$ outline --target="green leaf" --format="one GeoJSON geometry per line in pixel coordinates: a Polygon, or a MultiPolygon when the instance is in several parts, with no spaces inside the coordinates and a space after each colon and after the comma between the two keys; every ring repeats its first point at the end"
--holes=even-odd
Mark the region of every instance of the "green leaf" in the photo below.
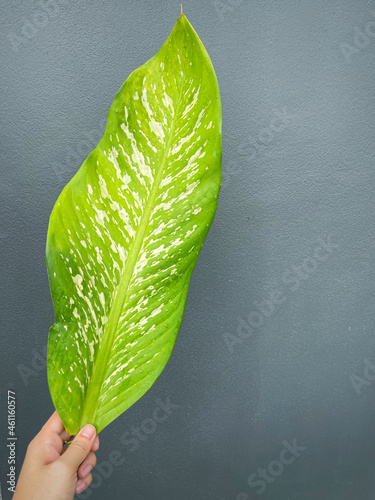
{"type": "Polygon", "coordinates": [[[46,260],[56,322],[50,329],[48,349],[48,380],[53,401],[68,431],[74,435],[85,423],[92,423],[100,431],[134,403],[151,387],[164,368],[172,352],[184,312],[190,278],[199,253],[216,211],[221,179],[221,105],[218,85],[211,61],[202,43],[186,17],[181,15],[168,39],[156,55],[130,75],[117,94],[109,112],[104,136],[60,195],[51,214],[47,239],[46,260]]]}

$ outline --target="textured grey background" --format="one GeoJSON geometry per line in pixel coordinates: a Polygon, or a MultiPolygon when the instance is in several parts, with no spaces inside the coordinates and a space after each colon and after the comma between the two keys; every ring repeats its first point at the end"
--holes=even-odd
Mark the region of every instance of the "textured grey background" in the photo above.
{"type": "MultiPolygon", "coordinates": [[[[256,0],[184,1],[184,10],[210,53],[220,84],[223,108],[223,182],[218,211],[193,275],[183,324],[172,358],[154,387],[135,405],[103,431],[98,459],[102,466],[86,499],[220,500],[371,500],[375,494],[375,372],[374,248],[375,68],[375,3],[361,0],[260,1],[256,0]],[[133,427],[149,428],[157,399],[168,398],[177,408],[142,441],[125,444],[119,438],[133,427]],[[286,444],[295,441],[305,449],[281,471],[277,461],[286,444]],[[248,484],[248,477],[269,466],[272,471],[265,492],[248,484]],[[278,294],[281,301],[265,314],[256,314],[256,304],[278,294]],[[119,450],[123,464],[112,467],[107,464],[112,450],[119,450]],[[333,243],[329,251],[315,253],[320,241],[333,243]],[[262,323],[250,331],[248,321],[262,323]]],[[[44,14],[38,1],[1,1],[0,78],[1,217],[0,222],[1,272],[1,430],[0,453],[3,482],[6,469],[6,389],[17,392],[17,426],[19,466],[28,443],[52,412],[43,357],[53,313],[45,267],[44,254],[48,217],[59,193],[103,133],[107,112],[119,87],[131,71],[149,59],[165,41],[180,12],[178,1],[57,0],[61,9],[44,14]]]]}

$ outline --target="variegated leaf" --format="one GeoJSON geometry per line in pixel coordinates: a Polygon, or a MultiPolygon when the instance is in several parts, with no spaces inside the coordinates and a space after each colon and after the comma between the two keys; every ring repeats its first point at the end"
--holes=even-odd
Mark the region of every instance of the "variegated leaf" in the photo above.
{"type": "Polygon", "coordinates": [[[55,313],[55,323],[50,330],[48,350],[48,380],[53,401],[68,431],[74,435],[85,423],[91,423],[100,431],[141,397],[153,384],[164,368],[171,354],[184,312],[190,278],[200,250],[216,211],[221,178],[221,106],[217,80],[207,52],[188,20],[182,14],[164,45],[154,57],[130,75],[116,96],[110,111],[104,136],[60,195],[51,214],[47,240],[46,260],[55,313]]]}

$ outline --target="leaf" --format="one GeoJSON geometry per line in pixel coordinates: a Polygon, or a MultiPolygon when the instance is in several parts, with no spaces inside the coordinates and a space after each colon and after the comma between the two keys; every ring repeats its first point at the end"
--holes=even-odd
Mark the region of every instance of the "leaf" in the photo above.
{"type": "Polygon", "coordinates": [[[172,352],[184,312],[190,278],[199,253],[216,211],[221,179],[221,107],[218,84],[211,61],[202,43],[186,17],[181,15],[168,39],[156,55],[130,75],[117,94],[109,112],[104,136],[60,195],[51,214],[47,239],[46,260],[56,322],[50,329],[48,348],[48,380],[53,402],[68,431],[74,435],[85,423],[92,423],[100,431],[134,403],[151,387],[164,368],[172,352]]]}

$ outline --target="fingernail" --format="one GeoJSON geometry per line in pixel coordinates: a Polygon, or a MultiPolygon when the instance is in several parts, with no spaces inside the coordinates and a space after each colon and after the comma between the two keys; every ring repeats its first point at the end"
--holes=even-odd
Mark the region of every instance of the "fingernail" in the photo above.
{"type": "Polygon", "coordinates": [[[88,439],[92,439],[96,433],[96,430],[94,426],[90,424],[88,424],[84,426],[79,433],[79,434],[88,438],[88,439]]]}
{"type": "Polygon", "coordinates": [[[82,476],[82,477],[86,477],[90,472],[92,470],[92,466],[91,465],[87,465],[87,466],[83,468],[81,472],[82,476]]]}
{"type": "Polygon", "coordinates": [[[81,480],[78,480],[76,487],[76,493],[78,494],[84,490],[86,486],[85,482],[81,480]]]}
{"type": "Polygon", "coordinates": [[[97,436],[94,441],[93,446],[93,451],[97,451],[99,448],[99,436],[97,436]]]}

